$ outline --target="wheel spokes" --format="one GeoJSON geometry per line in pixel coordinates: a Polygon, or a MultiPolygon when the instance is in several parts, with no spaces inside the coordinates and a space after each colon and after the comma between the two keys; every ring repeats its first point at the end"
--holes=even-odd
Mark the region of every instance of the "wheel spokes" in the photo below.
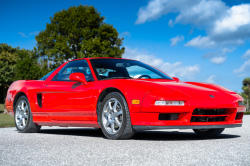
{"type": "Polygon", "coordinates": [[[24,111],[24,102],[22,100],[21,106],[21,110],[24,111]]]}
{"type": "Polygon", "coordinates": [[[109,115],[109,113],[108,112],[104,112],[104,115],[107,119],[109,115]]]}
{"type": "Polygon", "coordinates": [[[114,121],[117,126],[121,127],[121,124],[118,119],[119,118],[115,118],[115,121],[114,121]]]}
{"type": "Polygon", "coordinates": [[[115,130],[114,123],[112,123],[111,126],[112,132],[115,133],[116,131],[115,130]]]}
{"type": "Polygon", "coordinates": [[[111,111],[112,110],[111,101],[109,101],[108,104],[109,111],[111,111]]]}
{"type": "Polygon", "coordinates": [[[114,112],[116,111],[117,101],[116,99],[112,109],[114,112]]]}
{"type": "Polygon", "coordinates": [[[21,111],[23,109],[21,107],[23,106],[19,105],[18,106],[18,110],[21,111]]]}
{"type": "Polygon", "coordinates": [[[111,124],[107,119],[106,125],[105,123],[105,127],[109,127],[110,123],[111,124]]]}
{"type": "Polygon", "coordinates": [[[25,118],[22,119],[23,126],[26,125],[25,120],[25,118]]]}
{"type": "Polygon", "coordinates": [[[23,117],[27,119],[28,117],[28,115],[24,114],[23,113],[23,117]]]}
{"type": "Polygon", "coordinates": [[[117,111],[119,112],[115,112],[115,116],[118,117],[120,115],[122,115],[122,111],[117,111]]]}

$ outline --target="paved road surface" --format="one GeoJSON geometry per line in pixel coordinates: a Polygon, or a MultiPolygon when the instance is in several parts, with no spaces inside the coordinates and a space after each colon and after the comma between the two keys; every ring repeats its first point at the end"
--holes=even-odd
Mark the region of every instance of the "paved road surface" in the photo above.
{"type": "Polygon", "coordinates": [[[18,133],[15,128],[0,128],[0,165],[78,165],[228,165],[250,165],[250,115],[246,115],[244,118],[243,128],[226,129],[221,136],[209,139],[203,139],[194,134],[191,130],[142,131],[137,133],[133,139],[127,140],[120,140],[116,141],[105,139],[102,133],[94,129],[86,128],[70,128],[48,127],[42,127],[41,133],[29,134],[18,133]]]}

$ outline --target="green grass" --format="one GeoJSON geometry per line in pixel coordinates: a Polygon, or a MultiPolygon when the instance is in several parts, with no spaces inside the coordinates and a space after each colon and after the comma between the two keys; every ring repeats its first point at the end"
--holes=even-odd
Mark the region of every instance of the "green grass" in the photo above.
{"type": "Polygon", "coordinates": [[[14,119],[15,118],[7,114],[0,114],[0,128],[9,127],[15,127],[14,119]]]}
{"type": "Polygon", "coordinates": [[[4,109],[4,104],[0,104],[0,111],[3,111],[4,109]]]}
{"type": "Polygon", "coordinates": [[[248,111],[249,112],[245,112],[244,115],[250,115],[250,112],[248,111]]]}
{"type": "Polygon", "coordinates": [[[4,105],[2,104],[0,104],[0,128],[7,127],[15,127],[14,118],[15,117],[13,117],[8,114],[3,114],[4,110],[4,105]]]}

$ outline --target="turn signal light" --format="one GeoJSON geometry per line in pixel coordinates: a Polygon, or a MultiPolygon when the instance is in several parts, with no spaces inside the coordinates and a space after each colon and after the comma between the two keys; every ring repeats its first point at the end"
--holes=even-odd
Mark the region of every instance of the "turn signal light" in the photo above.
{"type": "Polygon", "coordinates": [[[140,100],[132,100],[132,104],[140,104],[140,100]]]}
{"type": "Polygon", "coordinates": [[[184,101],[165,101],[157,100],[159,101],[155,101],[155,105],[160,105],[175,106],[184,106],[184,101]]]}

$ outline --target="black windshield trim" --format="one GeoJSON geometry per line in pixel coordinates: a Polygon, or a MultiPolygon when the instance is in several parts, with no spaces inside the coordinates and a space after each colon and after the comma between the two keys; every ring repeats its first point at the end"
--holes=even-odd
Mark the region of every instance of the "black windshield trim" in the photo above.
{"type": "MultiPolygon", "coordinates": [[[[136,60],[124,59],[90,59],[90,62],[95,74],[97,79],[98,79],[98,81],[104,80],[115,79],[138,79],[136,78],[132,78],[124,77],[116,78],[118,77],[114,78],[106,78],[104,79],[100,78],[100,77],[96,70],[94,63],[94,61],[102,61],[117,60],[128,61],[132,61],[144,64],[145,65],[152,69],[151,71],[152,71],[153,72],[152,70],[155,70],[157,75],[159,72],[162,75],[166,77],[167,78],[152,78],[155,79],[159,79],[174,80],[173,78],[167,75],[161,71],[156,68],[146,64],[142,62],[136,60]]],[[[104,61],[103,63],[105,63],[104,61]]],[[[149,68],[148,70],[150,70],[149,68]]]]}

